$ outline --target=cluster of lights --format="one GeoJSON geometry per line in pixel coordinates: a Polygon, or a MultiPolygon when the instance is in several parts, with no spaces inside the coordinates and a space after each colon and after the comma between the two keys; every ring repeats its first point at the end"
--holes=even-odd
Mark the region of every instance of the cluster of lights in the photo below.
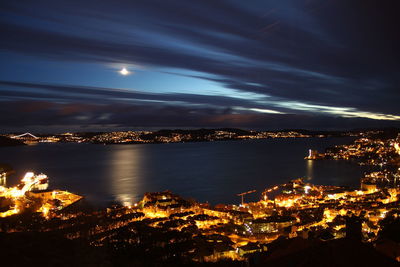
{"type": "MultiPolygon", "coordinates": [[[[23,178],[21,179],[21,183],[17,186],[8,188],[0,185],[0,197],[3,197],[12,201],[14,204],[9,210],[0,213],[0,217],[6,217],[17,214],[21,213],[25,209],[25,205],[33,200],[28,199],[27,193],[36,189],[41,190],[47,189],[48,185],[48,177],[44,174],[35,175],[33,172],[27,172],[23,178]]],[[[63,204],[65,206],[74,202],[75,202],[82,197],[63,191],[53,191],[46,195],[47,199],[56,199],[60,200],[63,204]],[[58,199],[59,196],[63,199],[58,199]]],[[[50,212],[53,207],[48,201],[39,207],[36,211],[42,213],[46,217],[48,217],[50,212]]]]}

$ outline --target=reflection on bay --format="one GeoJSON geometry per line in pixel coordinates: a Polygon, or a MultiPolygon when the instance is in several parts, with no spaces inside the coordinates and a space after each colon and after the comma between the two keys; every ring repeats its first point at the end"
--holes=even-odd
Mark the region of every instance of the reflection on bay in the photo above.
{"type": "Polygon", "coordinates": [[[139,197],[143,190],[142,185],[143,174],[142,171],[143,166],[142,161],[142,153],[144,152],[139,145],[130,149],[126,149],[123,147],[118,147],[112,151],[111,157],[110,180],[112,193],[117,202],[125,206],[131,206],[133,202],[140,201],[139,197]]]}
{"type": "MultiPolygon", "coordinates": [[[[140,145],[112,145],[108,146],[75,144],[41,144],[34,146],[11,147],[3,148],[0,154],[0,162],[8,163],[18,172],[13,176],[7,177],[7,182],[18,181],[26,171],[43,172],[51,178],[50,184],[52,188],[64,188],[84,196],[89,201],[104,206],[108,205],[111,201],[117,201],[122,204],[129,205],[141,199],[145,192],[158,192],[168,189],[179,195],[193,198],[201,202],[237,204],[241,201],[236,194],[254,189],[260,192],[266,188],[276,184],[280,184],[299,177],[310,177],[313,184],[340,185],[359,187],[359,180],[366,170],[365,166],[334,161],[305,161],[304,156],[310,148],[320,151],[332,145],[348,142],[346,138],[319,138],[315,139],[276,139],[223,142],[140,145]]],[[[257,201],[260,195],[247,196],[247,201],[257,201]]]]}
{"type": "Polygon", "coordinates": [[[0,186],[4,186],[5,187],[7,186],[6,175],[5,173],[1,173],[0,176],[0,186]]]}
{"type": "Polygon", "coordinates": [[[306,163],[307,161],[306,165],[307,163],[306,173],[308,180],[312,180],[313,178],[313,171],[314,161],[312,160],[307,160],[306,163]]]}

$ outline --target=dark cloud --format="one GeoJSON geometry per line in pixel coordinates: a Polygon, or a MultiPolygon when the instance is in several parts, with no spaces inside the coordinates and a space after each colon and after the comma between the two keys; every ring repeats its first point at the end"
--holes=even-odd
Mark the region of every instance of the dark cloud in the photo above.
{"type": "Polygon", "coordinates": [[[137,103],[141,101],[157,102],[161,105],[167,105],[174,102],[180,102],[184,105],[199,105],[221,107],[226,107],[237,106],[251,108],[265,108],[265,105],[258,105],[249,100],[232,97],[203,95],[199,94],[161,93],[148,93],[129,90],[81,86],[42,84],[20,82],[0,81],[0,88],[3,98],[29,98],[33,100],[44,99],[56,101],[71,102],[79,101],[80,102],[102,104],[137,103]],[[13,90],[13,88],[20,88],[20,90],[13,90]]]}
{"type": "Polygon", "coordinates": [[[364,119],[332,118],[321,116],[286,114],[261,114],[257,113],[247,114],[233,114],[227,110],[203,109],[192,109],[185,107],[150,105],[106,105],[75,103],[71,104],[36,101],[7,101],[0,104],[0,112],[8,116],[0,116],[0,125],[8,125],[2,129],[10,132],[29,131],[61,132],[67,129],[76,131],[101,130],[151,129],[157,124],[156,128],[162,128],[211,127],[215,128],[222,127],[236,127],[262,130],[308,128],[315,128],[315,124],[321,129],[335,129],[340,128],[347,129],[362,128],[366,125],[371,127],[400,126],[398,122],[389,124],[382,121],[364,119]]]}
{"type": "MultiPolygon", "coordinates": [[[[207,96],[203,94],[153,94],[104,88],[93,88],[77,86],[12,82],[1,81],[1,97],[10,101],[25,100],[52,103],[57,106],[56,117],[38,112],[36,118],[68,124],[78,124],[86,119],[95,124],[108,124],[150,126],[182,125],[191,126],[226,124],[230,126],[266,127],[303,122],[305,127],[323,127],[346,126],[351,119],[331,118],[346,115],[333,113],[331,108],[348,108],[356,118],[358,113],[371,118],[389,118],[381,115],[399,115],[400,56],[399,52],[400,40],[397,27],[400,23],[397,12],[399,5],[396,1],[253,1],[249,3],[241,1],[164,1],[160,0],[122,1],[2,1],[0,9],[0,32],[3,37],[0,43],[0,49],[6,53],[17,53],[62,61],[109,63],[121,62],[165,68],[175,68],[205,73],[196,77],[211,80],[227,88],[264,95],[262,101],[222,96],[207,96]],[[287,115],[263,114],[235,110],[235,106],[250,109],[271,109],[287,115]],[[332,126],[321,119],[330,114],[332,126]],[[87,105],[94,109],[83,112],[82,105],[87,105]],[[141,116],[134,116],[127,110],[131,108],[141,116]],[[305,105],[300,108],[292,103],[299,103],[305,105]],[[10,90],[17,87],[24,90],[10,90]],[[117,102],[121,107],[113,107],[117,102]],[[62,106],[80,103],[75,106],[62,106]],[[166,113],[161,116],[160,110],[166,113]]],[[[12,120],[5,118],[3,125],[12,124],[12,120]]],[[[372,126],[371,120],[357,120],[372,126]]],[[[31,118],[27,123],[34,124],[35,120],[31,118]]]]}

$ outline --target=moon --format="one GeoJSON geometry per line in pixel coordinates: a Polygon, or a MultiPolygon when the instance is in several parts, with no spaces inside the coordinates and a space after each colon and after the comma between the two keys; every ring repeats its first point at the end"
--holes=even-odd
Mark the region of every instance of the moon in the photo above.
{"type": "Polygon", "coordinates": [[[120,74],[125,76],[130,74],[130,73],[124,66],[119,72],[120,74]]]}

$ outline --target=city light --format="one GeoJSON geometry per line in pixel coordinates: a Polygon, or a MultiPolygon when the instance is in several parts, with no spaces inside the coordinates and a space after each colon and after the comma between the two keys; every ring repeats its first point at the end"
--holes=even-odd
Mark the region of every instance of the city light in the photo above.
{"type": "MultiPolygon", "coordinates": [[[[185,241],[194,240],[213,248],[211,255],[193,256],[192,261],[214,262],[221,260],[246,260],[245,255],[265,251],[270,244],[279,238],[291,239],[297,237],[307,238],[311,233],[317,238],[328,240],[344,238],[348,231],[348,220],[356,218],[361,220],[360,226],[361,238],[363,242],[375,242],[378,238],[387,217],[397,217],[400,186],[397,182],[400,175],[400,169],[382,169],[364,174],[360,179],[360,188],[349,188],[340,186],[311,184],[308,177],[295,179],[282,184],[274,185],[263,190],[259,201],[249,203],[247,195],[256,193],[256,189],[235,194],[240,197],[237,204],[220,204],[213,206],[207,203],[200,203],[193,200],[189,201],[169,191],[145,193],[141,200],[136,199],[136,192],[141,190],[124,181],[123,177],[138,175],[135,164],[127,168],[113,170],[113,190],[121,205],[112,206],[102,211],[64,213],[65,208],[77,202],[81,197],[65,191],[47,190],[49,178],[43,174],[26,173],[18,186],[10,187],[0,186],[0,196],[9,201],[9,209],[0,213],[1,218],[18,216],[35,207],[34,212],[43,218],[42,224],[46,224],[41,231],[56,231],[61,228],[65,230],[65,237],[70,240],[90,238],[90,245],[97,247],[108,246],[114,242],[140,245],[148,231],[154,231],[161,235],[168,233],[185,233],[185,241]],[[121,239],[117,233],[123,229],[128,229],[129,235],[121,239]],[[147,231],[143,232],[137,230],[138,225],[147,231]],[[214,249],[222,247],[221,251],[214,249]]],[[[385,162],[396,162],[399,158],[392,140],[385,141],[363,137],[355,140],[352,144],[339,146],[325,153],[310,152],[306,161],[338,159],[349,160],[356,156],[361,164],[365,162],[376,165],[385,162]],[[368,157],[363,156],[368,152],[368,157]]],[[[139,162],[140,158],[138,154],[119,152],[114,155],[116,161],[139,162]]],[[[106,138],[127,138],[126,133],[103,135],[106,138]]],[[[29,228],[9,226],[8,232],[24,231],[29,228]]],[[[180,242],[176,235],[169,238],[168,244],[180,242]]],[[[70,133],[69,138],[75,136],[70,133]]]]}

